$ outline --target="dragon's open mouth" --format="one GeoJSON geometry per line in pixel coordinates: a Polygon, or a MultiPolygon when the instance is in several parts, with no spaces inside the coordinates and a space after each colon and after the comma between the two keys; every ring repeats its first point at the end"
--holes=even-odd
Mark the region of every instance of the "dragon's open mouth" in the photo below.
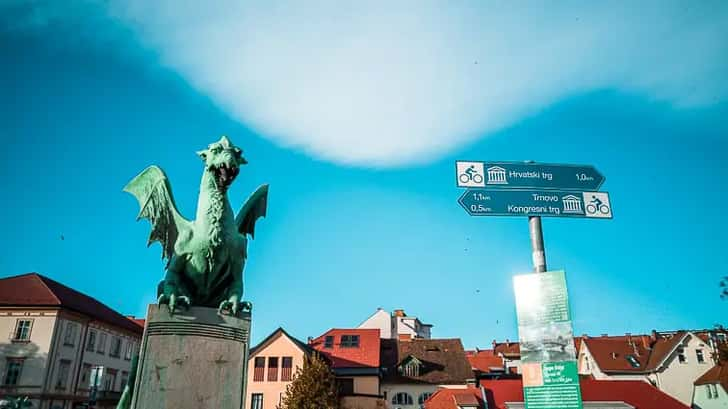
{"type": "Polygon", "coordinates": [[[215,176],[216,183],[219,188],[223,189],[227,189],[239,173],[239,166],[230,166],[224,163],[213,168],[215,176]]]}

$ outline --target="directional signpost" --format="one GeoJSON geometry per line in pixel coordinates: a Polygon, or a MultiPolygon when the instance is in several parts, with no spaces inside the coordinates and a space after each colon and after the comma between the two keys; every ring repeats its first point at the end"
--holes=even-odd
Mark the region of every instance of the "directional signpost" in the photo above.
{"type": "Polygon", "coordinates": [[[495,189],[541,189],[594,191],[600,188],[606,178],[591,165],[560,165],[523,162],[458,162],[458,187],[485,187],[495,189]]]}
{"type": "Polygon", "coordinates": [[[471,216],[540,216],[606,218],[612,218],[611,206],[608,193],[604,192],[579,192],[555,190],[503,190],[467,189],[459,199],[461,205],[471,216]]]}
{"type": "Polygon", "coordinates": [[[599,191],[606,178],[591,165],[564,165],[523,162],[457,161],[456,166],[457,187],[467,188],[458,201],[470,216],[528,216],[534,272],[544,274],[519,276],[513,281],[515,286],[521,345],[525,409],[550,408],[581,409],[582,405],[577,374],[571,322],[568,306],[564,272],[547,273],[540,216],[612,219],[612,206],[608,192],[599,191]]]}

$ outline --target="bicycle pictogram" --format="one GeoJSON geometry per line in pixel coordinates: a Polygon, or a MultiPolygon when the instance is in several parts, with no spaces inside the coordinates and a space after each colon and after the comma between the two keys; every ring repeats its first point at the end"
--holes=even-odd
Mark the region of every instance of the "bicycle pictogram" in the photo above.
{"type": "Polygon", "coordinates": [[[469,166],[464,172],[459,175],[459,179],[461,183],[467,183],[471,181],[477,183],[483,183],[483,176],[478,173],[474,165],[469,166]]]}
{"type": "Polygon", "coordinates": [[[598,212],[607,215],[610,213],[610,208],[594,195],[592,195],[592,199],[586,208],[588,214],[595,214],[598,212]]]}

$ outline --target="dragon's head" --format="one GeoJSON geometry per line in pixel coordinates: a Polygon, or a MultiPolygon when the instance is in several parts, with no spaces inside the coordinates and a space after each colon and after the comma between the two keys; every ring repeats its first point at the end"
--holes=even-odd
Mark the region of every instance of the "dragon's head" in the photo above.
{"type": "Polygon", "coordinates": [[[209,145],[207,149],[196,152],[205,163],[205,170],[213,174],[216,185],[220,190],[225,191],[230,185],[238,174],[240,165],[247,164],[247,161],[243,158],[241,149],[233,145],[225,135],[220,140],[209,145]]]}

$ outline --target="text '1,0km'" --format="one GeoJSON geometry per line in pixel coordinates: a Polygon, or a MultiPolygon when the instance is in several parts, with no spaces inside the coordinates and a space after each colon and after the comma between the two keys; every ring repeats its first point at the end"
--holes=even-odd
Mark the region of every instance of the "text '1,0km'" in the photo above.
{"type": "Polygon", "coordinates": [[[501,162],[457,161],[457,187],[475,187],[497,189],[546,189],[584,191],[594,191],[599,189],[605,179],[593,166],[587,165],[546,164],[522,162],[501,162]]]}

